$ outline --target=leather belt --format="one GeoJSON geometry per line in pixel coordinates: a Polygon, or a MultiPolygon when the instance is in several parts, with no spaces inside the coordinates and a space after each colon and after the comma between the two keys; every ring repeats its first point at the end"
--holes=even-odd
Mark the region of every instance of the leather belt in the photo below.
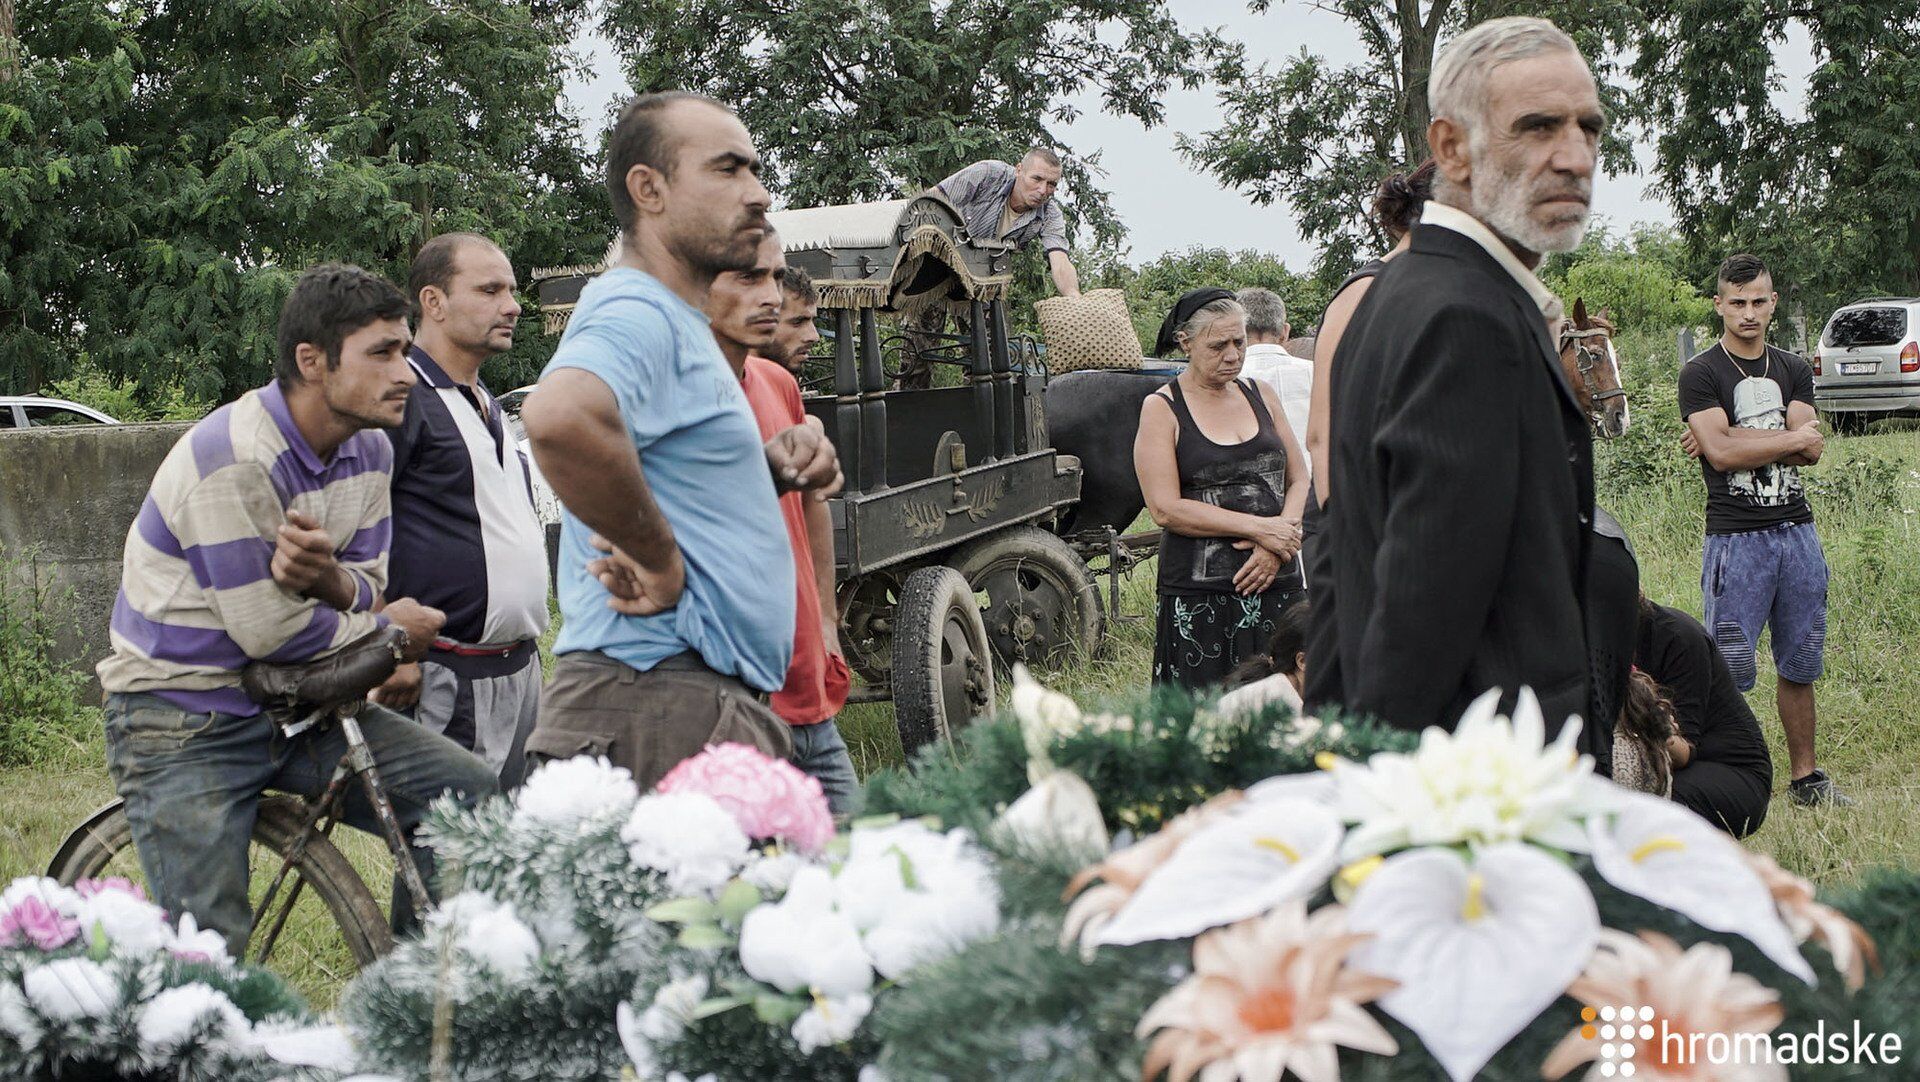
{"type": "Polygon", "coordinates": [[[430,648],[433,652],[445,653],[461,657],[505,657],[534,641],[530,639],[506,644],[466,644],[444,637],[436,637],[430,648]]]}

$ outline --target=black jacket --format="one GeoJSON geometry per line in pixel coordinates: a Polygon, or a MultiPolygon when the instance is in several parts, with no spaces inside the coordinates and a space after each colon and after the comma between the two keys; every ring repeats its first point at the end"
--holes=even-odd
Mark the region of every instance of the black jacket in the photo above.
{"type": "Polygon", "coordinates": [[[1363,301],[1341,343],[1332,372],[1332,498],[1326,511],[1344,708],[1402,728],[1453,727],[1470,701],[1489,687],[1503,688],[1508,705],[1523,684],[1540,697],[1550,738],[1566,717],[1589,709],[1589,670],[1581,606],[1594,498],[1589,430],[1564,377],[1541,311],[1518,282],[1470,238],[1441,226],[1417,226],[1410,250],[1391,261],[1363,301]]]}

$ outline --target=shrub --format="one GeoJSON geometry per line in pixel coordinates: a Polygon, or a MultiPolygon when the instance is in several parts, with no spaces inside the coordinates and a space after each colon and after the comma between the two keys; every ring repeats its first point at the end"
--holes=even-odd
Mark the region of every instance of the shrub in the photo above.
{"type": "Polygon", "coordinates": [[[61,664],[53,655],[53,630],[48,623],[53,591],[33,574],[29,564],[0,555],[0,766],[24,766],[47,762],[82,747],[88,738],[99,731],[99,711],[82,705],[88,682],[85,676],[61,664]]]}

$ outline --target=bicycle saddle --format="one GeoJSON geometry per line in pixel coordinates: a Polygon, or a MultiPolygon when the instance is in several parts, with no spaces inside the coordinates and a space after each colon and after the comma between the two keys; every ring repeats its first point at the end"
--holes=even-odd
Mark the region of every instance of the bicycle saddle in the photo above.
{"type": "Polygon", "coordinates": [[[272,714],[365,699],[366,693],[385,682],[395,670],[402,655],[405,631],[392,625],[381,627],[326,657],[310,662],[281,664],[258,661],[248,664],[241,673],[241,687],[248,697],[272,714]]]}

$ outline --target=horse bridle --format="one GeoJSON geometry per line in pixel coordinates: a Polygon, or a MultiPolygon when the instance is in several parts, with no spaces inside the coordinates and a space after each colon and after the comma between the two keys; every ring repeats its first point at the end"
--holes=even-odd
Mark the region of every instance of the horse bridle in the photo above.
{"type": "Polygon", "coordinates": [[[1606,328],[1597,326],[1584,329],[1577,328],[1571,318],[1563,321],[1559,334],[1559,349],[1564,352],[1570,342],[1575,348],[1575,367],[1588,391],[1591,403],[1595,407],[1608,400],[1627,397],[1627,393],[1622,385],[1605,391],[1598,386],[1596,374],[1598,368],[1603,362],[1617,365],[1613,360],[1587,345],[1587,340],[1596,337],[1610,340],[1611,332],[1606,328]]]}

